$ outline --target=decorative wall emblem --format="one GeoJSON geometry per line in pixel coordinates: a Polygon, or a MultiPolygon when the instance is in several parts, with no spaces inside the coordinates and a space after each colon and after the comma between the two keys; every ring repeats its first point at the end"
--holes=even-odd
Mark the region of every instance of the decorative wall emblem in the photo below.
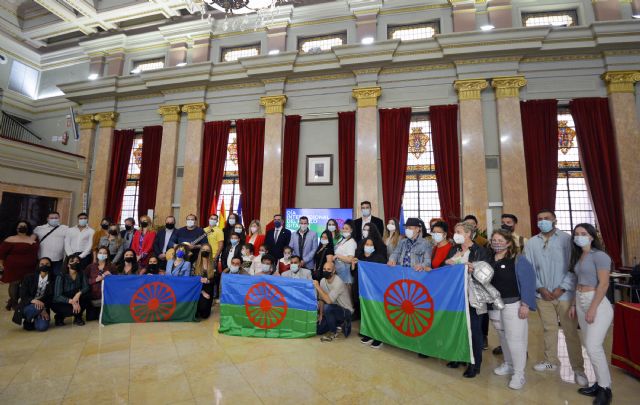
{"type": "Polygon", "coordinates": [[[417,160],[422,154],[426,152],[426,148],[428,143],[430,139],[428,135],[423,132],[421,127],[413,127],[409,136],[409,153],[413,154],[417,160]]]}
{"type": "Polygon", "coordinates": [[[558,121],[558,147],[562,153],[566,155],[570,149],[574,146],[575,131],[567,125],[567,121],[558,121]]]}

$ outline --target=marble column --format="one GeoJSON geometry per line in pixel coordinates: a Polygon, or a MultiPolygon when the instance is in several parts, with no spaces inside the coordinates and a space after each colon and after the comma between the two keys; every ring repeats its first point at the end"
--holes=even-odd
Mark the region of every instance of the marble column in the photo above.
{"type": "MultiPolygon", "coordinates": [[[[113,141],[115,125],[119,114],[116,112],[102,112],[94,115],[94,120],[99,123],[99,129],[97,135],[97,143],[95,149],[94,169],[91,181],[91,191],[89,209],[89,224],[93,227],[98,227],[102,218],[105,214],[109,175],[112,171],[110,158],[113,141]]],[[[111,218],[115,221],[117,218],[111,218]]]]}
{"type": "Polygon", "coordinates": [[[597,21],[620,20],[621,18],[621,0],[592,0],[593,9],[597,21]]]}
{"type": "Polygon", "coordinates": [[[602,79],[606,82],[609,95],[609,104],[616,143],[620,173],[620,184],[622,196],[623,234],[623,260],[626,265],[632,265],[635,256],[640,260],[640,212],[637,201],[640,190],[640,162],[638,158],[640,154],[640,126],[638,120],[634,84],[640,80],[640,71],[610,71],[603,74],[602,79]]]}
{"type": "MultiPolygon", "coordinates": [[[[181,218],[177,218],[177,223],[183,225],[185,217],[190,214],[199,215],[200,199],[200,183],[202,159],[202,151],[204,128],[204,118],[208,106],[205,102],[187,104],[182,107],[182,112],[187,113],[188,122],[186,134],[183,181],[180,208],[180,214],[181,218]]],[[[200,224],[203,224],[204,219],[198,218],[200,224]]]]}
{"type": "Polygon", "coordinates": [[[267,52],[278,52],[278,53],[286,51],[286,41],[288,22],[273,24],[267,26],[267,52]]]}
{"type": "Polygon", "coordinates": [[[170,48],[168,54],[167,67],[174,67],[180,64],[186,63],[187,59],[187,44],[185,40],[179,40],[181,41],[171,43],[170,48]]]}
{"type": "Polygon", "coordinates": [[[530,216],[523,137],[520,109],[519,89],[527,84],[524,76],[513,76],[511,77],[497,77],[492,80],[492,86],[496,89],[498,128],[500,139],[501,178],[503,202],[503,213],[515,214],[519,218],[518,233],[526,237],[530,237],[530,216]]]}
{"type": "Polygon", "coordinates": [[[484,136],[481,91],[488,87],[487,81],[483,79],[468,79],[454,81],[454,87],[458,93],[459,103],[461,146],[462,197],[462,215],[473,214],[477,216],[481,228],[486,229],[486,210],[488,206],[487,178],[485,160],[484,136]]]}
{"type": "Polygon", "coordinates": [[[357,87],[352,90],[352,95],[357,101],[356,124],[356,166],[355,181],[356,189],[354,207],[360,202],[366,200],[372,202],[372,214],[384,219],[384,211],[378,179],[379,167],[379,135],[379,125],[377,103],[381,93],[381,87],[357,87]]]}
{"type": "Polygon", "coordinates": [[[107,76],[119,76],[123,75],[124,64],[124,60],[125,56],[124,50],[120,49],[118,50],[114,50],[110,51],[106,58],[107,70],[107,76]]]}
{"type": "MultiPolygon", "coordinates": [[[[261,223],[267,224],[276,213],[280,213],[280,202],[282,182],[282,158],[284,123],[284,106],[287,100],[286,95],[272,95],[260,97],[260,103],[265,109],[265,135],[263,169],[262,188],[262,195],[260,215],[261,223]]],[[[247,222],[253,219],[247,218],[247,222]]]]}
{"type": "Polygon", "coordinates": [[[510,28],[513,26],[512,15],[512,0],[494,0],[487,4],[488,19],[491,25],[492,25],[496,28],[510,28]]]}
{"type": "Polygon", "coordinates": [[[84,198],[88,198],[89,186],[91,175],[91,166],[93,155],[93,146],[94,144],[96,123],[93,114],[82,114],[76,116],[75,120],[79,127],[79,137],[77,154],[85,157],[83,165],[83,170],[84,176],[82,184],[82,195],[76,197],[82,199],[82,205],[86,204],[84,198]]]}
{"type": "Polygon", "coordinates": [[[98,54],[93,54],[89,55],[90,57],[90,68],[89,75],[97,75],[97,77],[102,77],[104,72],[105,60],[104,56],[100,53],[98,54]]]}
{"type": "Polygon", "coordinates": [[[472,0],[452,3],[452,12],[454,32],[475,31],[476,29],[476,13],[475,2],[472,0]]]}
{"type": "Polygon", "coordinates": [[[173,206],[176,177],[176,168],[181,110],[179,105],[165,105],[158,108],[158,113],[162,116],[163,122],[163,130],[161,148],[159,159],[162,164],[159,165],[157,189],[155,207],[155,223],[160,223],[168,216],[173,214],[173,206]]]}
{"type": "Polygon", "coordinates": [[[209,34],[200,37],[194,38],[194,43],[191,52],[191,63],[198,63],[208,61],[210,60],[210,55],[211,39],[209,34]]]}

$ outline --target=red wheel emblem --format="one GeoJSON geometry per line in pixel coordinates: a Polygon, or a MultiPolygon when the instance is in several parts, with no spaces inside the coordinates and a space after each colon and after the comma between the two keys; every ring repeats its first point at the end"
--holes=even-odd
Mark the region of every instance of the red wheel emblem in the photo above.
{"type": "Polygon", "coordinates": [[[166,284],[161,282],[151,282],[140,287],[133,296],[130,303],[130,311],[133,318],[136,323],[145,322],[164,321],[170,319],[176,308],[176,299],[175,294],[172,288],[166,284]]]}
{"type": "Polygon", "coordinates": [[[279,325],[286,317],[288,307],[284,295],[274,286],[266,282],[261,282],[252,286],[248,291],[245,297],[245,308],[249,321],[258,328],[265,329],[270,329],[279,325]]]}
{"type": "Polygon", "coordinates": [[[401,333],[406,336],[413,337],[421,336],[427,332],[433,324],[434,310],[433,300],[426,287],[422,284],[413,280],[400,280],[391,284],[386,291],[384,295],[384,305],[387,318],[392,325],[401,333]]]}

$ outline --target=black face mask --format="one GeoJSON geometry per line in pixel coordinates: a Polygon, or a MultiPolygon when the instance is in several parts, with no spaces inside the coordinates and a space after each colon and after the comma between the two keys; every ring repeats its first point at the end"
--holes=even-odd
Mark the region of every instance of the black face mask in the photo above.
{"type": "Polygon", "coordinates": [[[113,236],[117,236],[118,235],[118,231],[116,230],[111,230],[110,229],[109,234],[113,236]]]}
{"type": "Polygon", "coordinates": [[[208,258],[210,256],[210,252],[206,251],[202,251],[201,254],[202,257],[204,258],[208,258]]]}
{"type": "Polygon", "coordinates": [[[158,264],[149,264],[147,267],[148,270],[152,273],[157,274],[158,268],[158,264]]]}
{"type": "Polygon", "coordinates": [[[107,230],[109,226],[110,225],[106,223],[102,223],[104,224],[101,224],[101,228],[104,230],[107,230]]]}
{"type": "Polygon", "coordinates": [[[20,226],[18,227],[17,228],[17,232],[20,233],[27,233],[27,227],[25,226],[20,226]]]}
{"type": "Polygon", "coordinates": [[[501,227],[501,229],[511,232],[513,232],[513,226],[505,225],[507,224],[502,224],[501,227]]]}
{"type": "Polygon", "coordinates": [[[75,262],[69,264],[69,268],[73,270],[78,270],[79,266],[79,263],[75,262]]]}
{"type": "Polygon", "coordinates": [[[173,223],[166,223],[165,225],[166,229],[169,229],[170,230],[175,228],[175,224],[173,223]]]}
{"type": "Polygon", "coordinates": [[[329,279],[333,276],[333,272],[325,271],[323,271],[323,278],[328,279],[329,279]]]}
{"type": "Polygon", "coordinates": [[[125,262],[130,263],[134,262],[134,258],[132,257],[125,257],[124,260],[125,262]]]}
{"type": "Polygon", "coordinates": [[[143,221],[140,223],[143,228],[145,228],[149,225],[147,221],[143,221]]]}
{"type": "Polygon", "coordinates": [[[131,225],[125,225],[125,229],[128,231],[132,230],[133,228],[133,226],[131,225]]]}
{"type": "Polygon", "coordinates": [[[46,265],[42,265],[38,267],[39,272],[46,273],[48,273],[50,271],[51,267],[52,266],[46,265]]]}

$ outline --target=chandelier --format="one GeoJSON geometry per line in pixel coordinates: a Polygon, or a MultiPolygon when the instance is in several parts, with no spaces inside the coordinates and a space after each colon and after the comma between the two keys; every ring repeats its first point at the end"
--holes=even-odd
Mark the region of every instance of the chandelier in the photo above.
{"type": "MultiPolygon", "coordinates": [[[[191,14],[199,13],[202,20],[207,19],[209,23],[213,23],[213,19],[212,12],[216,10],[225,13],[225,19],[222,27],[224,31],[231,31],[244,30],[248,28],[249,20],[248,14],[256,12],[256,16],[254,30],[268,23],[267,18],[274,18],[277,6],[292,4],[298,0],[184,0],[191,14]],[[234,19],[230,23],[229,18],[238,15],[244,15],[243,19],[234,19]]],[[[155,0],[148,0],[152,2],[155,0]]]]}

